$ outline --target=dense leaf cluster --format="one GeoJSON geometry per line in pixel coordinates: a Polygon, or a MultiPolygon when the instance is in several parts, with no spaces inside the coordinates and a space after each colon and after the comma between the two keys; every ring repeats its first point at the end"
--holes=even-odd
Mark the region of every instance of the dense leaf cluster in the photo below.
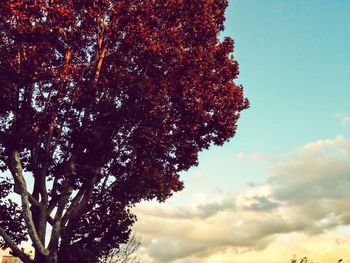
{"type": "MultiPolygon", "coordinates": [[[[1,214],[0,222],[0,226],[10,235],[14,242],[18,244],[23,241],[27,239],[27,234],[23,220],[21,216],[21,211],[19,205],[11,200],[8,196],[10,194],[10,190],[13,186],[8,178],[4,177],[6,178],[1,178],[0,187],[0,216],[1,214]]],[[[0,246],[2,248],[6,248],[7,244],[1,241],[0,246]]]]}

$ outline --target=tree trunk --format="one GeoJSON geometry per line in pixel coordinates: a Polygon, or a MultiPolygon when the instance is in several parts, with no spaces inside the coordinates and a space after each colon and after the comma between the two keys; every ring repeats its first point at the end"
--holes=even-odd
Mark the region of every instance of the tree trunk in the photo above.
{"type": "Polygon", "coordinates": [[[61,248],[59,252],[59,258],[57,262],[58,263],[70,263],[71,261],[70,257],[69,252],[67,249],[63,249],[61,248]]]}
{"type": "MultiPolygon", "coordinates": [[[[38,254],[35,255],[35,258],[33,263],[58,263],[57,256],[57,254],[51,253],[47,256],[43,255],[38,253],[38,254]]],[[[67,263],[69,263],[68,261],[67,263]]]]}

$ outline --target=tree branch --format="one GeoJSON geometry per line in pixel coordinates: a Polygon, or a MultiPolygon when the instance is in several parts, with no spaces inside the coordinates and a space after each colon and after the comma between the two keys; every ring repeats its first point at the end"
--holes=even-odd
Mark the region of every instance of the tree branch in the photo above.
{"type": "Polygon", "coordinates": [[[29,199],[25,180],[23,176],[22,170],[22,166],[19,151],[15,150],[11,152],[10,161],[10,165],[9,165],[12,175],[17,186],[20,192],[22,205],[23,215],[28,229],[28,233],[32,241],[34,246],[40,253],[44,255],[48,255],[49,253],[45,248],[43,243],[41,242],[34,224],[32,216],[29,205],[29,199]]]}
{"type": "Polygon", "coordinates": [[[32,263],[33,261],[20,249],[18,247],[12,239],[5,231],[1,226],[0,229],[0,234],[6,243],[11,249],[13,251],[14,255],[18,257],[25,263],[32,263]]]}
{"type": "Polygon", "coordinates": [[[96,69],[94,77],[92,86],[95,88],[98,82],[98,81],[102,66],[106,51],[107,47],[107,44],[105,44],[102,48],[102,50],[98,51],[98,58],[96,66],[96,69]]]}
{"type": "Polygon", "coordinates": [[[57,210],[54,219],[50,240],[48,247],[49,247],[51,253],[57,254],[59,237],[61,235],[62,217],[65,207],[72,193],[73,189],[71,184],[72,180],[71,179],[71,175],[75,173],[75,164],[73,160],[70,160],[68,166],[65,179],[64,179],[62,192],[60,198],[58,199],[57,210]]]}
{"type": "Polygon", "coordinates": [[[57,203],[58,199],[57,191],[58,185],[58,181],[59,177],[57,175],[54,179],[52,186],[51,193],[52,196],[50,201],[48,205],[48,214],[52,214],[51,213],[55,207],[57,203]]]}
{"type": "Polygon", "coordinates": [[[68,220],[73,219],[78,215],[79,215],[82,210],[84,209],[88,202],[91,196],[93,189],[93,183],[89,188],[84,191],[83,192],[84,195],[79,198],[80,202],[76,202],[76,203],[72,209],[70,210],[68,214],[66,214],[63,220],[62,225],[64,226],[67,224],[68,220]]]}
{"type": "Polygon", "coordinates": [[[65,226],[65,225],[69,219],[71,214],[76,208],[84,195],[84,194],[86,191],[86,189],[85,188],[81,188],[73,199],[69,207],[65,213],[62,219],[62,225],[65,226]]]}
{"type": "MultiPolygon", "coordinates": [[[[27,193],[29,202],[32,206],[36,208],[40,208],[41,206],[40,202],[28,192],[27,193]]],[[[52,226],[53,222],[53,218],[49,215],[47,215],[47,220],[52,226]]],[[[20,190],[19,192],[17,188],[15,192],[20,195],[20,190]]]]}

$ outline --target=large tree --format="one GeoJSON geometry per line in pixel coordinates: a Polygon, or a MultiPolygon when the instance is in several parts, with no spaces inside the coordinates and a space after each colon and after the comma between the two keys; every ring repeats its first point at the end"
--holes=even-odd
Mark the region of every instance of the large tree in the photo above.
{"type": "Polygon", "coordinates": [[[248,106],[248,101],[244,98],[241,86],[237,86],[233,81],[238,75],[238,65],[232,56],[233,42],[231,38],[219,39],[219,32],[223,30],[224,14],[227,4],[226,0],[49,0],[1,0],[0,5],[0,165],[2,172],[0,188],[0,232],[3,247],[10,247],[25,263],[94,262],[102,255],[128,239],[130,225],[136,220],[129,209],[135,203],[156,198],[161,202],[183,187],[178,174],[197,164],[198,152],[213,144],[220,145],[234,136],[240,112],[248,106]],[[31,259],[18,248],[18,243],[30,239],[35,249],[35,258],[31,259]],[[19,202],[10,201],[14,195],[19,195],[19,202]]]}

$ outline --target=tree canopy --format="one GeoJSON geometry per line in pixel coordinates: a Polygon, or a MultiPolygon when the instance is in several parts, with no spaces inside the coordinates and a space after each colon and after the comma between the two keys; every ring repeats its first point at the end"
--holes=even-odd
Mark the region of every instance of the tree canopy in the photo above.
{"type": "Polygon", "coordinates": [[[156,198],[161,202],[184,187],[178,174],[197,164],[199,152],[212,144],[221,145],[234,136],[240,112],[250,106],[243,94],[243,88],[232,81],[238,76],[238,65],[232,56],[233,42],[231,38],[220,39],[219,34],[224,28],[224,13],[228,3],[224,0],[169,0],[165,1],[113,0],[6,0],[0,2],[0,166],[2,172],[0,188],[0,233],[3,247],[10,247],[25,263],[34,262],[95,262],[102,255],[128,239],[129,228],[135,220],[129,209],[135,203],[156,198]],[[17,246],[21,241],[31,239],[35,250],[35,259],[28,258],[17,246]],[[11,199],[12,194],[18,194],[21,200],[18,204],[11,199]]]}

